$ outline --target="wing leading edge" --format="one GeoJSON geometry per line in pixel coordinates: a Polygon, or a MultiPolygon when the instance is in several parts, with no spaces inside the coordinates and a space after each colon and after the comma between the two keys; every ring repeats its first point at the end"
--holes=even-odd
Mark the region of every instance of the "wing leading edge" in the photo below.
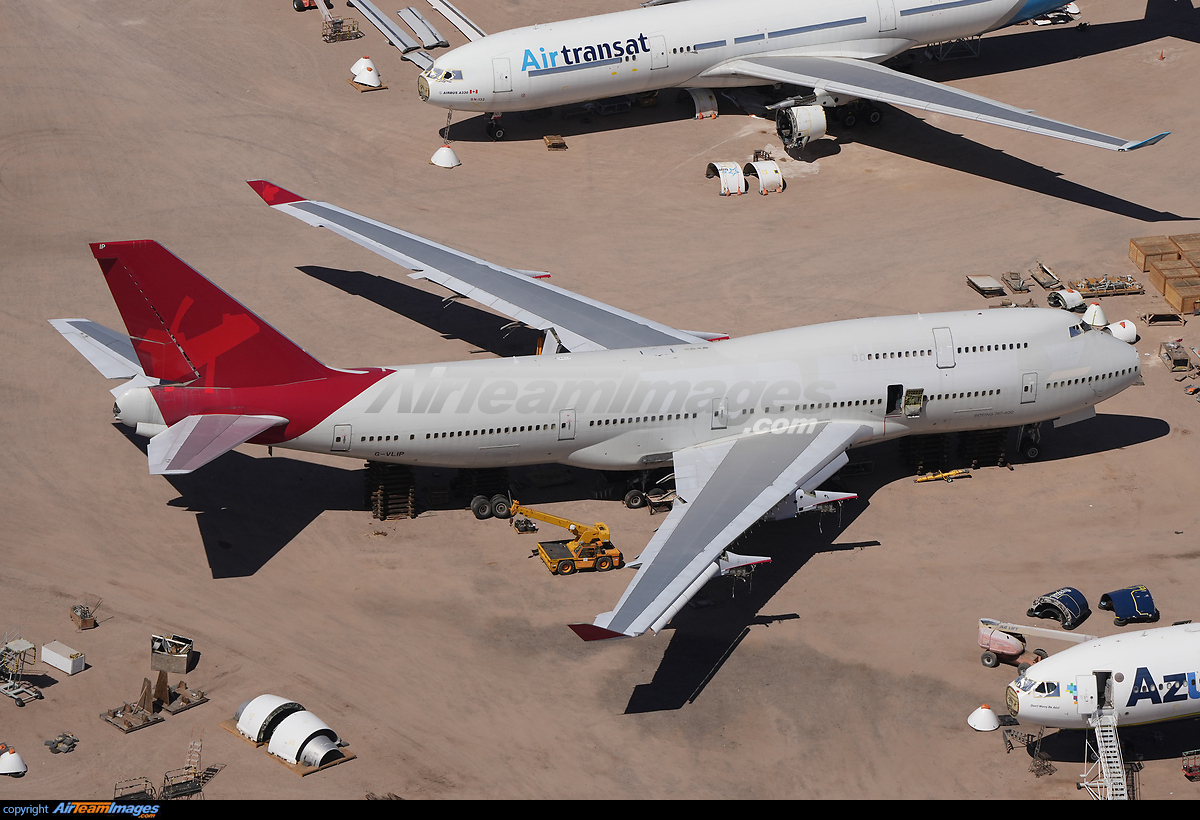
{"type": "Polygon", "coordinates": [[[701,76],[741,76],[826,90],[833,93],[964,118],[1122,152],[1158,143],[1169,131],[1144,140],[1127,140],[1038,116],[1028,111],[945,85],[902,73],[878,64],[851,58],[807,56],[763,56],[736,60],[719,67],[701,76]]]}
{"type": "Polygon", "coordinates": [[[642,566],[613,611],[599,615],[592,624],[572,624],[572,628],[585,640],[639,635],[648,630],[659,631],[706,582],[725,568],[720,561],[728,546],[744,531],[795,490],[812,491],[847,463],[846,449],[873,434],[868,425],[826,423],[811,433],[765,433],[683,449],[674,454],[678,501],[636,562],[642,566]]]}
{"type": "Polygon", "coordinates": [[[499,266],[324,202],[306,200],[262,179],[248,182],[267,204],[314,226],[330,230],[410,270],[413,279],[427,279],[535,329],[554,332],[567,350],[580,351],[704,343],[706,338],[691,332],[681,331],[558,288],[522,272],[499,266]]]}

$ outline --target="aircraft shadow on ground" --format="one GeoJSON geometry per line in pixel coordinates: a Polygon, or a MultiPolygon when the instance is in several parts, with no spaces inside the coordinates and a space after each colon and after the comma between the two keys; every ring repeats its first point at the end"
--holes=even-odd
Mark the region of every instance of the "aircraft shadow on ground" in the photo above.
{"type": "Polygon", "coordinates": [[[1099,414],[1093,418],[1060,428],[1053,428],[1051,423],[1044,423],[1041,460],[1057,460],[1124,448],[1166,436],[1171,430],[1169,423],[1157,418],[1108,414],[1099,414]]]}
{"type": "MultiPolygon", "coordinates": [[[[859,126],[849,130],[836,122],[830,121],[829,134],[844,144],[856,142],[887,152],[1023,189],[1050,197],[1146,222],[1193,220],[1198,218],[1160,211],[1064,179],[1061,174],[931,125],[908,111],[880,104],[885,119],[879,126],[859,126]]],[[[1102,150],[1081,145],[1079,150],[1102,150]]]]}
{"type": "MultiPolygon", "coordinates": [[[[363,510],[363,471],[345,469],[286,458],[255,458],[234,451],[219,457],[193,474],[163,476],[180,495],[168,504],[194,513],[214,579],[252,576],[325,510],[363,510]]],[[[113,425],[144,453],[148,442],[124,425],[113,425]]]]}
{"type": "MultiPolygon", "coordinates": [[[[557,135],[566,138],[586,134],[643,127],[694,118],[695,108],[688,93],[683,92],[681,98],[676,97],[678,89],[666,89],[659,93],[656,105],[644,108],[635,104],[627,111],[606,116],[582,111],[578,106],[554,108],[504,114],[502,122],[505,130],[504,141],[540,141],[545,135],[557,135]]],[[[492,142],[492,138],[484,131],[491,115],[482,114],[451,123],[450,138],[455,141],[468,142],[492,142]]]]}
{"type": "Polygon", "coordinates": [[[523,326],[505,329],[511,323],[510,319],[480,309],[456,299],[444,299],[401,281],[360,271],[348,271],[316,266],[301,266],[297,270],[349,294],[356,295],[438,332],[446,339],[460,339],[484,351],[503,357],[529,355],[535,352],[540,335],[539,331],[523,326]]]}
{"type": "MultiPolygon", "coordinates": [[[[1181,720],[1134,726],[1118,726],[1118,734],[1124,760],[1128,762],[1139,760],[1162,760],[1181,757],[1186,752],[1195,750],[1200,744],[1197,739],[1200,735],[1200,719],[1190,718],[1181,720]]],[[[1087,744],[1090,732],[1083,730],[1063,730],[1044,736],[1039,751],[1042,757],[1055,762],[1084,764],[1087,744]]],[[[1036,751],[1033,743],[1026,748],[1031,758],[1036,751]]],[[[1094,748],[1095,740],[1092,735],[1090,739],[1094,748]]]]}

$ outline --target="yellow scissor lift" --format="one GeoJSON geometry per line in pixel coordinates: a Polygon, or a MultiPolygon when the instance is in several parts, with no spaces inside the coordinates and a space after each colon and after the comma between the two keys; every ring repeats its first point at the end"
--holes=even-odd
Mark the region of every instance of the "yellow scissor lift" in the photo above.
{"type": "Polygon", "coordinates": [[[621,567],[624,563],[621,551],[611,544],[609,529],[605,523],[584,524],[524,506],[514,501],[510,512],[512,516],[520,515],[567,529],[575,538],[570,540],[539,542],[537,553],[552,573],[559,575],[569,575],[584,569],[593,569],[601,572],[621,567]]]}

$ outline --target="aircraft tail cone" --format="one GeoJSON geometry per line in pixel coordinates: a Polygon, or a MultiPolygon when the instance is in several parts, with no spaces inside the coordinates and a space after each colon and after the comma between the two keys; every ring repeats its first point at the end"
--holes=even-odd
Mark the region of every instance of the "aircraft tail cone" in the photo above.
{"type": "Polygon", "coordinates": [[[368,66],[359,73],[355,75],[354,80],[356,83],[374,88],[381,87],[381,79],[377,71],[372,67],[368,66]]]}
{"type": "Polygon", "coordinates": [[[354,63],[350,70],[352,75],[356,76],[368,68],[377,72],[375,65],[369,56],[364,55],[364,56],[354,63]]]}
{"type": "Polygon", "coordinates": [[[449,145],[444,145],[437,150],[430,160],[430,164],[445,168],[452,168],[461,165],[461,161],[453,150],[449,145]]]}
{"type": "Polygon", "coordinates": [[[969,726],[975,730],[981,732],[989,732],[998,729],[1000,725],[999,719],[986,703],[970,714],[967,721],[969,726]]]}

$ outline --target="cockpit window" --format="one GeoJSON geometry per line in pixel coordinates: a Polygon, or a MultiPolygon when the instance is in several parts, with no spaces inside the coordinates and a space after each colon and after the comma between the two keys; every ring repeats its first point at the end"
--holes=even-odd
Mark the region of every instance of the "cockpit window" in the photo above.
{"type": "Polygon", "coordinates": [[[1027,693],[1038,683],[1021,674],[1012,684],[1021,691],[1027,693]]]}
{"type": "Polygon", "coordinates": [[[1047,682],[1038,683],[1034,690],[1034,695],[1038,697],[1059,697],[1059,686],[1057,682],[1047,682]]]}
{"type": "Polygon", "coordinates": [[[1069,327],[1070,337],[1074,338],[1078,336],[1084,332],[1083,328],[1079,325],[1073,325],[1069,327]]]}
{"type": "Polygon", "coordinates": [[[428,79],[438,81],[461,80],[463,75],[461,70],[452,70],[440,68],[435,66],[425,71],[423,75],[428,79]]]}

